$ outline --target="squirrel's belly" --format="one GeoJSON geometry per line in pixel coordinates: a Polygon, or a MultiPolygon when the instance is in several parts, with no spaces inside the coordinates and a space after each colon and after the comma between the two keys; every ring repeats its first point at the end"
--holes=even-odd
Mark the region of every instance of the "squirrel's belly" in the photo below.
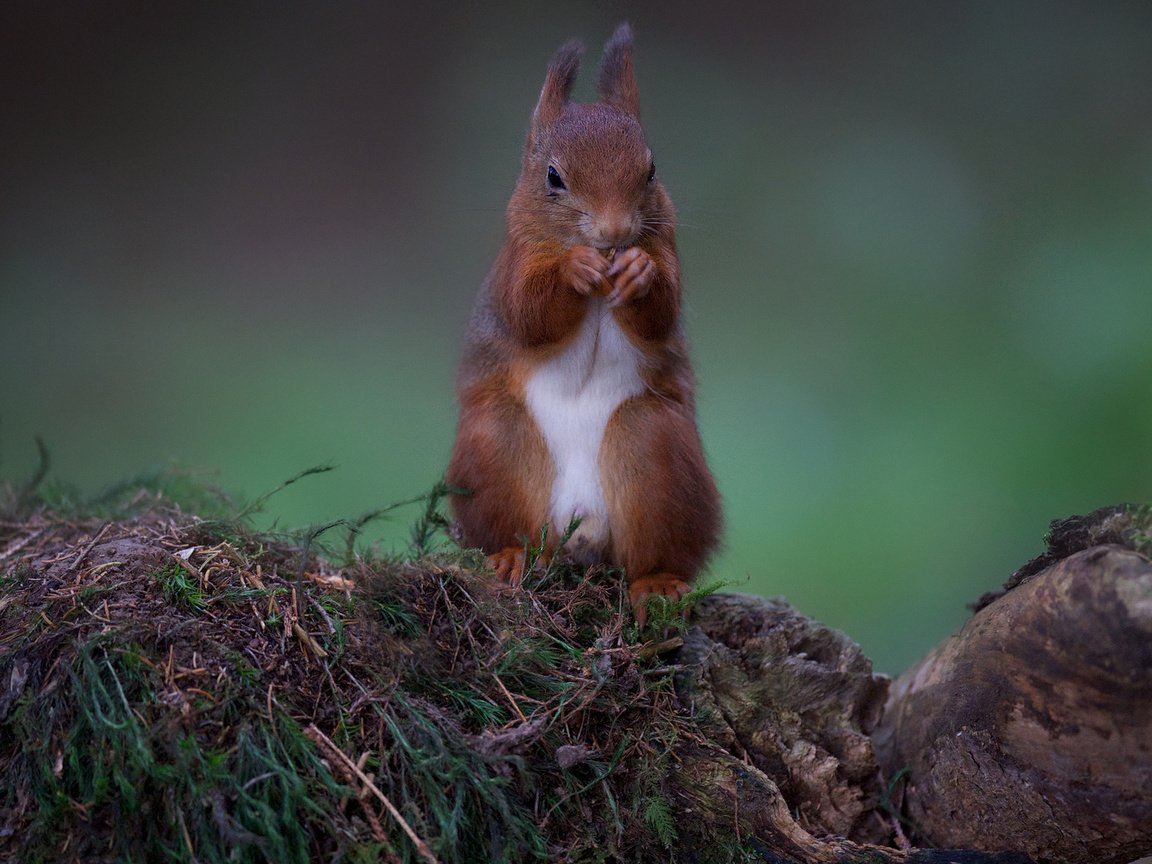
{"type": "Polygon", "coordinates": [[[550,502],[551,532],[563,532],[575,516],[582,520],[567,547],[576,557],[590,563],[604,555],[611,534],[599,465],[599,454],[608,420],[620,403],[646,389],[641,374],[642,354],[626,337],[602,298],[591,299],[578,336],[563,352],[537,367],[526,382],[526,404],[543,435],[556,468],[550,502]]]}

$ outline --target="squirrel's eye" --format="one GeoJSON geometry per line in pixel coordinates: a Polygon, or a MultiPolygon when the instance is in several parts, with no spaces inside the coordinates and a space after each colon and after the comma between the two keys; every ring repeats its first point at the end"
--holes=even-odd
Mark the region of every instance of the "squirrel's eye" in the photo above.
{"type": "Polygon", "coordinates": [[[550,164],[547,171],[547,182],[550,189],[556,191],[566,190],[566,185],[555,167],[550,164]]]}
{"type": "Polygon", "coordinates": [[[650,167],[647,178],[647,182],[651,183],[655,179],[656,167],[654,161],[650,165],[650,167]]]}

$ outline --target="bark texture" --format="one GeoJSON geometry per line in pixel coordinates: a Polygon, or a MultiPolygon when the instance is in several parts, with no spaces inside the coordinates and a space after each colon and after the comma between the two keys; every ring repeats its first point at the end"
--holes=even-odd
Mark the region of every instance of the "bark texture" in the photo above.
{"type": "Polygon", "coordinates": [[[774,779],[805,830],[821,834],[833,834],[864,842],[878,842],[892,832],[875,814],[882,795],[870,735],[878,722],[888,690],[888,678],[872,673],[872,665],[856,644],[841,633],[802,616],[785,602],[734,595],[715,595],[699,605],[695,626],[687,635],[679,660],[686,668],[677,681],[680,693],[688,700],[699,728],[711,739],[774,779]]]}
{"type": "Polygon", "coordinates": [[[1125,864],[1152,851],[1152,566],[1142,553],[1115,543],[1075,550],[1101,536],[1140,547],[1147,537],[1124,521],[1120,508],[1054,524],[1049,553],[1016,573],[1003,594],[991,598],[965,626],[895,682],[875,740],[886,776],[905,775],[904,807],[921,844],[1026,852],[1038,860],[1079,864],[1125,864]]]}
{"type": "MultiPolygon", "coordinates": [[[[899,838],[895,817],[886,810],[881,777],[870,736],[879,720],[890,681],[873,673],[870,661],[848,637],[800,614],[783,601],[740,595],[715,595],[700,602],[677,659],[676,693],[701,734],[698,740],[679,749],[674,781],[680,813],[691,813],[714,834],[735,834],[756,860],[810,864],[850,864],[1027,864],[1029,857],[1013,852],[1000,854],[891,846],[899,838]]],[[[689,855],[676,860],[699,860],[689,855]]]]}

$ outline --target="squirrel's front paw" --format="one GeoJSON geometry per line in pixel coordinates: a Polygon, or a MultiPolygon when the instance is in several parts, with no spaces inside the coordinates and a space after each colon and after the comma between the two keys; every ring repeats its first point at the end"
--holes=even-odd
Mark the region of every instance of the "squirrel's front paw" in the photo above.
{"type": "Polygon", "coordinates": [[[640,247],[631,247],[616,255],[606,274],[612,285],[612,289],[608,295],[608,305],[613,308],[633,299],[642,297],[647,293],[657,273],[656,267],[650,255],[640,247]]]}
{"type": "Polygon", "coordinates": [[[568,252],[563,265],[563,275],[574,290],[583,295],[606,293],[610,287],[607,276],[611,264],[595,248],[580,245],[572,247],[568,252]]]}

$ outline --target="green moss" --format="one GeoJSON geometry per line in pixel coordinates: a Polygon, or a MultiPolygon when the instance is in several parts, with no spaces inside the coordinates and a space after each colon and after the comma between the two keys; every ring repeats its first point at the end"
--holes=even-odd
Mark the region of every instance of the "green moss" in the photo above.
{"type": "Polygon", "coordinates": [[[177,560],[173,559],[153,575],[161,587],[165,596],[173,603],[194,611],[202,611],[207,605],[207,598],[196,581],[177,560]]]}
{"type": "MultiPolygon", "coordinates": [[[[103,635],[78,644],[66,674],[48,698],[23,699],[8,725],[16,748],[8,756],[7,806],[15,806],[17,793],[31,794],[39,804],[22,843],[24,861],[54,861],[54,850],[67,845],[75,855],[96,858],[110,852],[119,860],[168,860],[182,862],[271,861],[308,862],[311,831],[333,829],[334,803],[349,792],[335,781],[293,719],[277,714],[274,726],[248,721],[210,735],[196,723],[184,724],[165,702],[162,674],[138,652],[117,650],[115,636],[103,635]]],[[[213,706],[193,706],[192,715],[203,722],[213,706]]],[[[254,704],[241,712],[255,718],[254,704]]]]}

